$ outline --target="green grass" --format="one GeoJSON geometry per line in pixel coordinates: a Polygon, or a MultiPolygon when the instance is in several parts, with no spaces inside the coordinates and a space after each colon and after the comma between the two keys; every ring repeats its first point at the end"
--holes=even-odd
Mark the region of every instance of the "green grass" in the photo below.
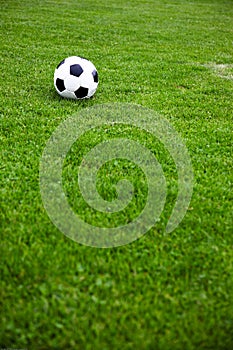
{"type": "MultiPolygon", "coordinates": [[[[233,59],[232,36],[233,2],[229,0],[165,0],[97,1],[53,0],[1,1],[0,23],[1,109],[1,313],[0,348],[43,349],[107,349],[167,350],[200,349],[229,350],[233,348],[233,303],[232,172],[232,126],[233,90],[232,69],[233,59]],[[84,152],[101,140],[122,135],[136,139],[155,152],[164,169],[169,191],[166,205],[160,222],[141,239],[125,246],[108,249],[96,249],[80,245],[64,236],[50,221],[43,206],[39,188],[39,163],[45,145],[51,134],[63,120],[86,107],[112,102],[126,102],[138,104],[158,112],[169,120],[180,134],[188,148],[192,161],[195,178],[194,192],[187,215],[177,229],[170,234],[165,234],[164,229],[177,192],[175,167],[169,156],[152,136],[126,127],[114,128],[108,133],[102,128],[86,135],[76,164],[71,151],[67,158],[64,169],[65,189],[73,208],[85,219],[105,225],[106,216],[91,211],[74,191],[76,185],[73,176],[84,152]],[[79,102],[60,99],[53,88],[53,70],[62,58],[75,54],[88,57],[97,67],[101,81],[94,99],[79,102]]],[[[137,196],[126,214],[111,217],[110,226],[134,217],[142,206],[147,189],[141,170],[119,160],[119,164],[108,164],[100,170],[98,185],[106,199],[111,200],[115,195],[111,185],[125,175],[138,187],[137,196]]]]}

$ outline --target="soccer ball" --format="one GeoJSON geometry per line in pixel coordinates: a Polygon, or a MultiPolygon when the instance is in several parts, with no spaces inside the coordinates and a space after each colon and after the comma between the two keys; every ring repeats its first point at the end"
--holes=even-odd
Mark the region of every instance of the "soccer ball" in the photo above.
{"type": "Polygon", "coordinates": [[[54,84],[55,88],[59,95],[65,98],[80,99],[89,98],[93,96],[97,88],[98,84],[98,73],[93,63],[86,59],[78,56],[73,56],[66,58],[60,62],[55,70],[54,75],[54,84]]]}

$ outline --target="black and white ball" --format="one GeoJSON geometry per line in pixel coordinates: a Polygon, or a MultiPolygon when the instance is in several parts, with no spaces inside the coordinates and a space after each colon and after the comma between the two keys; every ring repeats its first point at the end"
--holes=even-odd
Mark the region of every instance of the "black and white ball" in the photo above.
{"type": "Polygon", "coordinates": [[[78,56],[73,56],[66,58],[60,62],[55,70],[54,75],[54,84],[55,88],[59,95],[65,98],[77,99],[81,99],[88,98],[92,97],[96,91],[98,84],[98,73],[93,63],[86,59],[78,56]]]}

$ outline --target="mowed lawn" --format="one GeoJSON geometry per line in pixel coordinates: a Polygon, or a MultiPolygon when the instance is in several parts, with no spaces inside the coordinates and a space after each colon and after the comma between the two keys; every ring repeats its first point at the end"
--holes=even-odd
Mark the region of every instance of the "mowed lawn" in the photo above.
{"type": "MultiPolygon", "coordinates": [[[[229,350],[233,348],[233,291],[232,156],[233,66],[233,0],[134,0],[128,1],[118,0],[80,0],[0,1],[0,38],[1,160],[1,309],[0,348],[24,349],[139,350],[187,350],[198,349],[229,350]],[[78,244],[65,236],[52,224],[43,206],[39,184],[39,166],[42,153],[48,139],[59,124],[71,115],[91,106],[116,102],[139,104],[154,111],[167,119],[179,133],[187,147],[192,161],[195,180],[192,199],[184,220],[172,233],[166,234],[164,230],[177,195],[177,182],[176,167],[167,153],[152,136],[138,130],[130,130],[125,126],[112,128],[109,132],[103,127],[87,135],[77,147],[81,152],[76,158],[70,154],[64,165],[64,187],[75,211],[85,219],[104,225],[105,216],[89,210],[76,193],[72,174],[76,176],[77,165],[81,160],[81,154],[103,139],[122,136],[137,139],[158,156],[168,183],[167,201],[160,222],[140,239],[130,244],[118,248],[98,249],[78,244]],[[60,98],[53,87],[53,75],[55,67],[62,59],[72,55],[88,57],[98,69],[100,83],[94,99],[82,101],[71,101],[60,98]]],[[[133,218],[144,205],[147,191],[142,172],[129,165],[120,162],[100,171],[98,182],[99,189],[108,201],[115,197],[107,171],[113,170],[113,181],[122,176],[121,166],[125,167],[124,173],[139,189],[137,198],[125,216],[112,217],[111,225],[133,218]]]]}

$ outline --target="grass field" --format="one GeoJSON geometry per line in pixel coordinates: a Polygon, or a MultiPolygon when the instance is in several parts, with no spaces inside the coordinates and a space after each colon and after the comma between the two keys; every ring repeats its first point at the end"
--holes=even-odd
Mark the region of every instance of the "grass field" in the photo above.
{"type": "MultiPolygon", "coordinates": [[[[25,349],[80,349],[190,350],[194,349],[229,350],[233,348],[233,280],[232,171],[233,49],[233,0],[134,0],[128,1],[118,0],[79,1],[71,0],[17,0],[0,1],[1,86],[0,90],[1,108],[1,306],[0,348],[25,349]],[[78,159],[71,154],[67,157],[64,169],[64,187],[74,208],[84,219],[105,225],[106,216],[90,211],[80,197],[73,176],[83,153],[101,140],[121,135],[137,139],[157,154],[168,183],[167,201],[160,222],[139,240],[119,248],[97,249],[81,245],[64,236],[51,222],[43,206],[39,186],[39,166],[42,153],[48,139],[59,124],[71,115],[87,107],[112,102],[125,102],[141,105],[159,113],[169,121],[180,134],[191,155],[195,181],[192,199],[185,218],[176,230],[169,234],[163,232],[177,192],[175,164],[160,144],[149,135],[137,130],[132,131],[123,126],[112,128],[108,134],[104,127],[89,133],[76,147],[80,152],[78,159]],[[79,55],[89,58],[98,69],[100,82],[95,98],[85,101],[62,100],[53,89],[53,74],[56,66],[64,57],[79,55]]],[[[146,188],[141,170],[120,162],[101,169],[98,179],[99,190],[109,201],[115,196],[110,184],[122,176],[121,166],[126,167],[123,173],[139,187],[138,196],[129,208],[126,217],[115,215],[110,220],[111,225],[118,224],[134,217],[143,206],[146,188]]]]}

